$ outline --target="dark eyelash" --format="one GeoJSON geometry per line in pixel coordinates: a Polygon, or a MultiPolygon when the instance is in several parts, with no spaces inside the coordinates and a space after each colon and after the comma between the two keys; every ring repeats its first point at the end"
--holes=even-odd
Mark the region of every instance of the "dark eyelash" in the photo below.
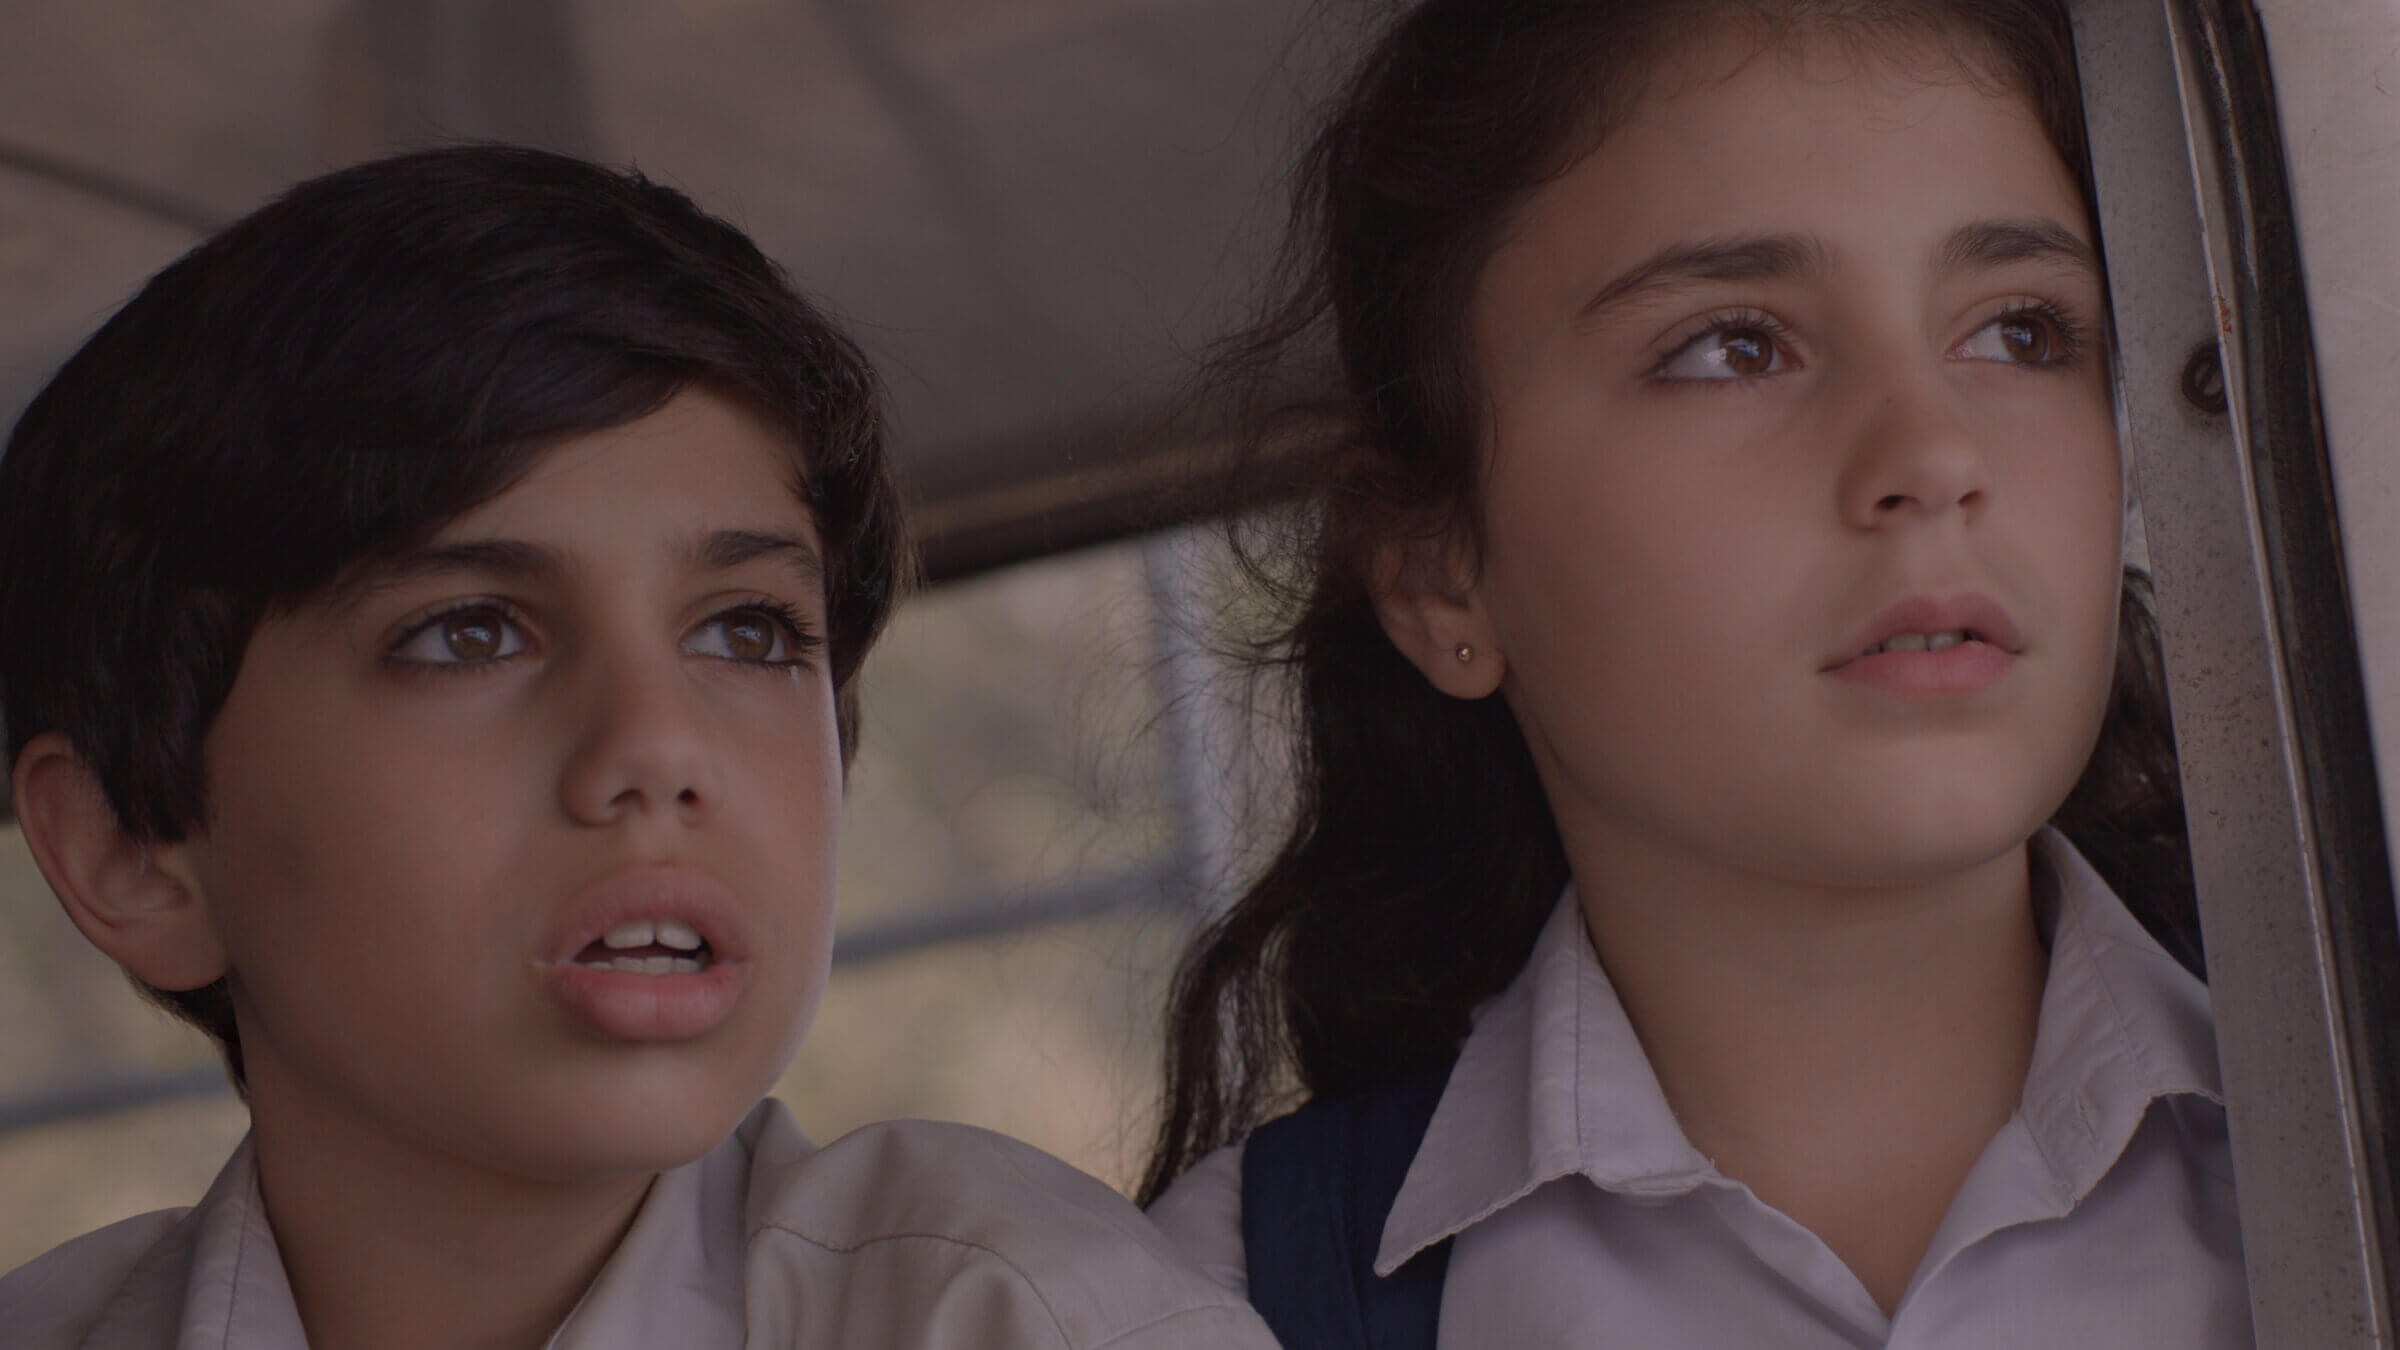
{"type": "Polygon", "coordinates": [[[2054,358],[2038,365],[2049,368],[2072,368],[2080,365],[2089,351],[2090,330],[2083,322],[2053,302],[2029,299],[2015,302],[1992,316],[1987,323],[2028,318],[2037,319],[2048,325],[2059,341],[2060,350],[2054,358]]]}
{"type": "Polygon", "coordinates": [[[1671,384],[1694,383],[1716,384],[1739,383],[1743,381],[1692,380],[1665,374],[1667,368],[1703,340],[1733,330],[1755,330],[1767,335],[1781,347],[1787,345],[1790,330],[1773,316],[1754,310],[1743,310],[1712,317],[1696,330],[1675,342],[1654,364],[1648,374],[1654,380],[1671,384]]]}
{"type": "Polygon", "coordinates": [[[523,632],[528,620],[516,607],[487,596],[450,602],[406,622],[401,630],[387,645],[383,654],[383,664],[404,674],[443,678],[485,673],[506,663],[507,658],[486,661],[460,662],[423,662],[403,659],[397,654],[421,635],[444,621],[462,614],[488,612],[497,615],[508,625],[523,632]]]}
{"type": "Polygon", "coordinates": [[[715,621],[743,613],[763,614],[781,629],[794,655],[788,661],[761,663],[779,667],[801,667],[816,659],[824,647],[824,640],[791,604],[769,597],[754,597],[711,616],[715,621]]]}

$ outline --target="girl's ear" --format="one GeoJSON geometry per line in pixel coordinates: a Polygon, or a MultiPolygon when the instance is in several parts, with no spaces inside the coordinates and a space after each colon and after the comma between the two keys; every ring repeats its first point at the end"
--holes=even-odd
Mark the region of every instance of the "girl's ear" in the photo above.
{"type": "Polygon", "coordinates": [[[72,922],[92,944],[145,984],[164,990],[195,990],[225,975],[229,962],[208,915],[204,896],[189,873],[185,850],[171,844],[154,849],[127,829],[108,800],[96,774],[60,733],[35,736],[18,758],[13,774],[13,799],[21,830],[37,865],[72,922]]]}
{"type": "Polygon", "coordinates": [[[1379,543],[1369,555],[1369,582],[1379,620],[1388,637],[1437,689],[1459,699],[1481,699],[1499,689],[1507,664],[1482,603],[1467,551],[1447,532],[1439,536],[1410,536],[1379,543]]]}

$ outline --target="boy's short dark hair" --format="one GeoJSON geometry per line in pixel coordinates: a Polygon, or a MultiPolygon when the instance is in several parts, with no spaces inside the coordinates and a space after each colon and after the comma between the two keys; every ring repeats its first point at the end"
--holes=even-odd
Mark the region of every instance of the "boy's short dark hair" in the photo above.
{"type": "MultiPolygon", "coordinates": [[[[471,144],[421,151],[341,170],[299,185],[162,270],[63,366],[22,415],[0,460],[0,711],[10,766],[37,733],[62,732],[94,771],[118,817],[137,838],[173,842],[207,819],[203,743],[261,617],[319,592],[356,564],[410,548],[510,485],[558,440],[635,421],[694,383],[734,397],[795,443],[797,474],[825,546],[828,656],[845,763],[856,745],[858,668],[911,569],[885,449],[878,382],[864,357],[739,230],[643,177],[528,148],[471,144]]],[[[222,980],[202,990],[151,993],[220,1040],[238,1083],[242,1066],[222,980]]]]}

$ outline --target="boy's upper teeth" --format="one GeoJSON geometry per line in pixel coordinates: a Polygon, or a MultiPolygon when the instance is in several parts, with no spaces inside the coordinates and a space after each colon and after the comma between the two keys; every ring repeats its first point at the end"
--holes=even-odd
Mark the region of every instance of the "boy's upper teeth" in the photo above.
{"type": "Polygon", "coordinates": [[[640,920],[621,924],[609,930],[602,938],[603,946],[613,950],[637,948],[653,945],[656,939],[656,925],[650,920],[640,920]]]}
{"type": "Polygon", "coordinates": [[[621,924],[607,931],[601,939],[603,947],[613,950],[625,950],[657,945],[680,951],[696,951],[706,944],[694,928],[676,919],[656,920],[638,920],[621,924]]]}
{"type": "Polygon", "coordinates": [[[1896,635],[1870,649],[1870,653],[1895,652],[1942,651],[1971,639],[1970,631],[1961,629],[1930,633],[1907,633],[1896,635]]]}

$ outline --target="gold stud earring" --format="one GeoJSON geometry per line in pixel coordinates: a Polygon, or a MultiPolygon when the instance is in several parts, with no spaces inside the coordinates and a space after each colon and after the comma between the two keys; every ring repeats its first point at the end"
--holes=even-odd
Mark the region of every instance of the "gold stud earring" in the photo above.
{"type": "Polygon", "coordinates": [[[1455,657],[1461,664],[1470,663],[1476,658],[1474,648],[1469,644],[1461,642],[1454,650],[1455,657]]]}

